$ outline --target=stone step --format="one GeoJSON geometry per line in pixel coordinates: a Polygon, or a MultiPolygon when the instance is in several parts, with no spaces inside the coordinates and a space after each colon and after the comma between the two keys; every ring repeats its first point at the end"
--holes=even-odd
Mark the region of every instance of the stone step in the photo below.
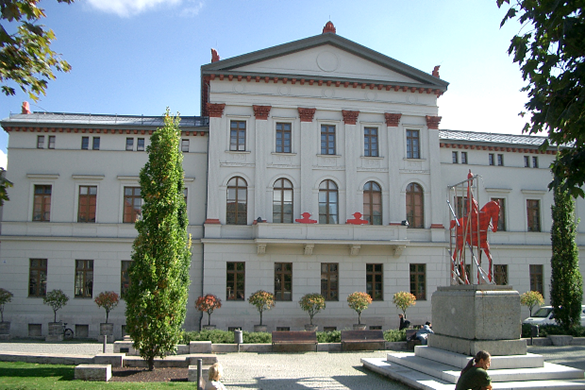
{"type": "MultiPolygon", "coordinates": [[[[414,352],[416,356],[439,362],[447,363],[459,369],[464,368],[472,357],[466,355],[427,346],[416,346],[414,352]]],[[[491,366],[490,370],[496,369],[517,368],[535,368],[544,366],[544,356],[529,353],[525,355],[497,356],[492,356],[491,361],[491,366]]]]}

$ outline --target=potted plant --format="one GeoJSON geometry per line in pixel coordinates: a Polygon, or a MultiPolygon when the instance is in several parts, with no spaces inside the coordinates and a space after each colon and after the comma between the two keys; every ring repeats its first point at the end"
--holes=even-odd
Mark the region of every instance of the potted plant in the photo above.
{"type": "Polygon", "coordinates": [[[520,301],[521,305],[527,306],[529,309],[530,317],[532,317],[532,311],[535,306],[540,306],[544,304],[544,299],[540,292],[536,291],[528,291],[520,295],[520,301]]]}
{"type": "MultiPolygon", "coordinates": [[[[105,323],[100,323],[100,336],[111,336],[113,339],[113,330],[114,324],[108,323],[109,316],[109,312],[117,306],[119,302],[119,296],[116,292],[112,291],[106,291],[98,294],[98,295],[94,300],[98,307],[105,309],[106,313],[106,319],[105,323]]],[[[102,337],[97,338],[101,341],[103,341],[102,337]]]]}
{"type": "Polygon", "coordinates": [[[393,294],[393,302],[398,309],[402,310],[405,319],[407,318],[406,313],[407,309],[411,306],[414,306],[416,303],[416,296],[409,292],[401,291],[393,294]]]}
{"type": "Polygon", "coordinates": [[[210,325],[210,317],[214,310],[221,308],[222,304],[220,298],[212,294],[207,294],[207,295],[199,297],[196,302],[195,305],[198,311],[205,312],[208,314],[208,324],[202,327],[209,330],[215,329],[215,325],[210,325]]]}
{"type": "Polygon", "coordinates": [[[369,304],[373,303],[370,295],[364,292],[354,292],[347,297],[348,306],[352,309],[356,311],[358,315],[358,323],[353,326],[354,330],[365,330],[366,326],[365,324],[361,324],[361,315],[362,311],[368,308],[369,304]]]}
{"type": "Polygon", "coordinates": [[[56,321],[56,317],[57,311],[66,305],[69,299],[69,298],[62,290],[58,289],[54,289],[47,293],[45,297],[43,297],[43,303],[51,307],[54,313],[54,321],[49,323],[48,336],[46,337],[46,341],[63,341],[63,327],[61,323],[56,321]]]}
{"type": "Polygon", "coordinates": [[[308,331],[317,331],[317,326],[313,324],[313,319],[314,315],[318,313],[322,310],[326,308],[325,298],[321,294],[317,293],[307,293],[299,300],[299,304],[302,310],[308,312],[310,319],[310,324],[305,324],[305,329],[308,331]]]}
{"type": "Polygon", "coordinates": [[[263,312],[269,310],[275,306],[273,294],[263,290],[259,290],[254,293],[248,298],[248,302],[257,308],[257,309],[260,314],[260,325],[254,325],[254,332],[266,332],[267,327],[262,324],[263,312]]]}
{"type": "Polygon", "coordinates": [[[8,339],[10,332],[10,322],[5,322],[3,317],[4,307],[5,304],[12,301],[13,294],[7,290],[0,288],[0,339],[8,339]]]}

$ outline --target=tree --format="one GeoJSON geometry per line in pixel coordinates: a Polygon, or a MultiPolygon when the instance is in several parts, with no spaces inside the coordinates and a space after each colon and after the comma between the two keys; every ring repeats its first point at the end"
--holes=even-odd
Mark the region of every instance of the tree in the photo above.
{"type": "Polygon", "coordinates": [[[410,306],[414,306],[416,303],[416,297],[410,292],[401,291],[393,294],[393,302],[396,306],[398,308],[402,310],[405,320],[406,318],[406,311],[410,306]]]}
{"type": "Polygon", "coordinates": [[[13,295],[11,292],[3,288],[0,288],[0,322],[4,322],[3,315],[4,309],[4,305],[7,303],[11,302],[13,295]]]}
{"type": "Polygon", "coordinates": [[[532,317],[532,311],[535,306],[540,306],[544,304],[544,299],[540,292],[536,291],[527,291],[520,296],[520,301],[521,305],[527,306],[529,309],[530,317],[532,317]]]}
{"type": "Polygon", "coordinates": [[[118,305],[119,301],[119,296],[116,292],[112,291],[106,291],[100,293],[94,300],[98,307],[105,309],[106,313],[106,319],[105,323],[108,323],[109,313],[112,310],[118,305]]]}
{"type": "Polygon", "coordinates": [[[66,305],[69,299],[69,298],[62,290],[58,289],[54,289],[46,294],[43,298],[43,303],[51,307],[54,313],[54,321],[52,322],[57,322],[56,317],[57,311],[66,305]]]}
{"type": "Polygon", "coordinates": [[[198,311],[205,312],[208,314],[208,326],[210,326],[210,317],[214,310],[221,308],[222,304],[220,298],[212,294],[207,294],[207,295],[199,297],[196,302],[195,305],[198,311]]]}
{"type": "Polygon", "coordinates": [[[310,325],[313,325],[313,317],[317,314],[322,310],[326,308],[325,298],[321,294],[317,293],[307,293],[299,300],[299,304],[302,310],[307,312],[310,317],[310,325]]]}
{"type": "Polygon", "coordinates": [[[259,290],[254,293],[248,298],[248,302],[257,308],[260,315],[260,326],[262,326],[263,312],[269,310],[275,306],[274,300],[274,296],[273,294],[263,290],[259,290]]]}
{"type": "Polygon", "coordinates": [[[140,173],[140,184],[143,201],[142,218],[137,220],[135,224],[138,234],[133,244],[132,265],[129,270],[130,284],[126,296],[126,329],[141,357],[147,360],[149,370],[154,370],[154,357],[163,358],[174,351],[181,338],[183,324],[185,319],[188,296],[191,240],[187,232],[188,223],[183,192],[183,181],[182,154],[179,149],[180,138],[179,117],[171,117],[168,108],[164,117],[164,127],[157,129],[151,137],[151,144],[147,147],[148,160],[140,173]]]}
{"type": "Polygon", "coordinates": [[[551,264],[551,304],[554,308],[554,316],[560,326],[567,330],[576,325],[580,325],[580,318],[583,290],[581,273],[579,269],[579,251],[575,241],[578,222],[575,218],[575,200],[560,186],[554,189],[554,203],[551,208],[553,222],[551,230],[552,251],[551,264]]]}
{"type": "Polygon", "coordinates": [[[9,201],[9,198],[7,192],[7,188],[9,188],[13,186],[12,182],[5,178],[6,174],[6,170],[4,168],[0,168],[0,206],[4,206],[3,205],[5,201],[9,201]]]}
{"type": "MultiPolygon", "coordinates": [[[[46,30],[44,26],[37,23],[41,18],[46,16],[44,10],[38,7],[39,0],[2,0],[0,4],[0,19],[18,24],[17,31],[10,33],[0,24],[0,81],[2,92],[6,95],[15,95],[15,89],[7,84],[8,80],[14,82],[36,102],[40,94],[44,94],[49,80],[56,79],[52,69],[69,73],[71,66],[49,47],[56,36],[52,30],[46,30]]],[[[75,0],[56,0],[60,3],[71,4],[75,0]]]]}
{"type": "Polygon", "coordinates": [[[361,324],[361,315],[362,311],[368,308],[369,304],[372,304],[372,299],[368,293],[362,292],[354,292],[347,297],[348,306],[352,309],[357,312],[358,316],[358,324],[361,324]]]}
{"type": "MultiPolygon", "coordinates": [[[[511,5],[500,26],[516,17],[523,26],[521,32],[512,38],[508,51],[521,68],[523,79],[529,83],[522,90],[528,92],[529,100],[524,106],[531,115],[530,122],[526,124],[524,131],[533,134],[547,131],[549,140],[541,147],[546,148],[550,143],[567,146],[559,150],[558,157],[552,165],[554,176],[549,188],[560,186],[569,191],[572,196],[585,196],[582,187],[585,181],[585,19],[582,0],[538,1],[520,0],[511,5]]],[[[499,8],[511,0],[496,0],[499,8]]]]}

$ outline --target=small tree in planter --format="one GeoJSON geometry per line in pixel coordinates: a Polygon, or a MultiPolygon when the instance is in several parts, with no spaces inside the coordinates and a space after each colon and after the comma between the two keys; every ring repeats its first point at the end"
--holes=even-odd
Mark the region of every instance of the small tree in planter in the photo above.
{"type": "Polygon", "coordinates": [[[199,297],[196,302],[195,305],[198,311],[205,312],[208,314],[208,322],[207,326],[211,326],[210,321],[210,317],[214,310],[221,308],[222,304],[220,298],[212,294],[207,294],[207,295],[199,297]]]}
{"type": "Polygon", "coordinates": [[[409,307],[416,305],[416,297],[410,292],[401,291],[394,294],[393,298],[393,302],[398,309],[402,310],[405,320],[406,318],[406,312],[409,307]]]}
{"type": "Polygon", "coordinates": [[[259,290],[251,295],[248,299],[248,302],[257,308],[257,309],[260,314],[260,322],[259,326],[263,326],[262,325],[263,312],[269,310],[275,306],[274,300],[274,296],[273,294],[263,290],[259,290]]]}
{"type": "Polygon", "coordinates": [[[106,291],[100,293],[94,300],[98,307],[105,309],[106,313],[106,319],[105,323],[108,323],[109,316],[109,312],[117,306],[119,302],[119,296],[116,292],[112,291],[106,291]]]}
{"type": "Polygon", "coordinates": [[[57,311],[66,305],[69,299],[69,298],[62,290],[58,289],[54,289],[46,294],[43,298],[43,303],[49,306],[53,309],[54,315],[54,321],[52,322],[57,322],[56,317],[57,311]]]}
{"type": "Polygon", "coordinates": [[[529,308],[530,316],[532,316],[532,311],[535,306],[540,306],[544,304],[544,299],[540,292],[536,291],[528,291],[520,295],[520,301],[521,305],[527,306],[529,308]]]}
{"type": "Polygon", "coordinates": [[[361,315],[362,311],[368,308],[369,304],[373,303],[370,295],[364,292],[354,292],[347,297],[348,306],[352,309],[356,311],[358,315],[358,325],[361,325],[361,315]]]}
{"type": "Polygon", "coordinates": [[[7,290],[3,289],[5,288],[0,288],[0,322],[4,323],[3,313],[5,304],[11,302],[11,300],[13,296],[13,294],[7,290]]]}
{"type": "Polygon", "coordinates": [[[322,310],[326,308],[325,298],[321,294],[317,293],[310,293],[305,295],[299,300],[299,304],[302,310],[308,312],[310,319],[310,326],[313,327],[313,317],[317,314],[322,310]]]}

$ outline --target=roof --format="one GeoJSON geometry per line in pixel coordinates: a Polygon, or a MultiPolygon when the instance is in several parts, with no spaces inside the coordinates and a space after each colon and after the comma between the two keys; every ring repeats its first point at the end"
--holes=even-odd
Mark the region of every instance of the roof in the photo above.
{"type": "Polygon", "coordinates": [[[450,130],[439,130],[439,138],[441,142],[448,141],[457,141],[465,143],[495,144],[516,145],[539,147],[547,140],[547,137],[528,135],[521,135],[505,134],[489,133],[468,131],[450,130]]]}

